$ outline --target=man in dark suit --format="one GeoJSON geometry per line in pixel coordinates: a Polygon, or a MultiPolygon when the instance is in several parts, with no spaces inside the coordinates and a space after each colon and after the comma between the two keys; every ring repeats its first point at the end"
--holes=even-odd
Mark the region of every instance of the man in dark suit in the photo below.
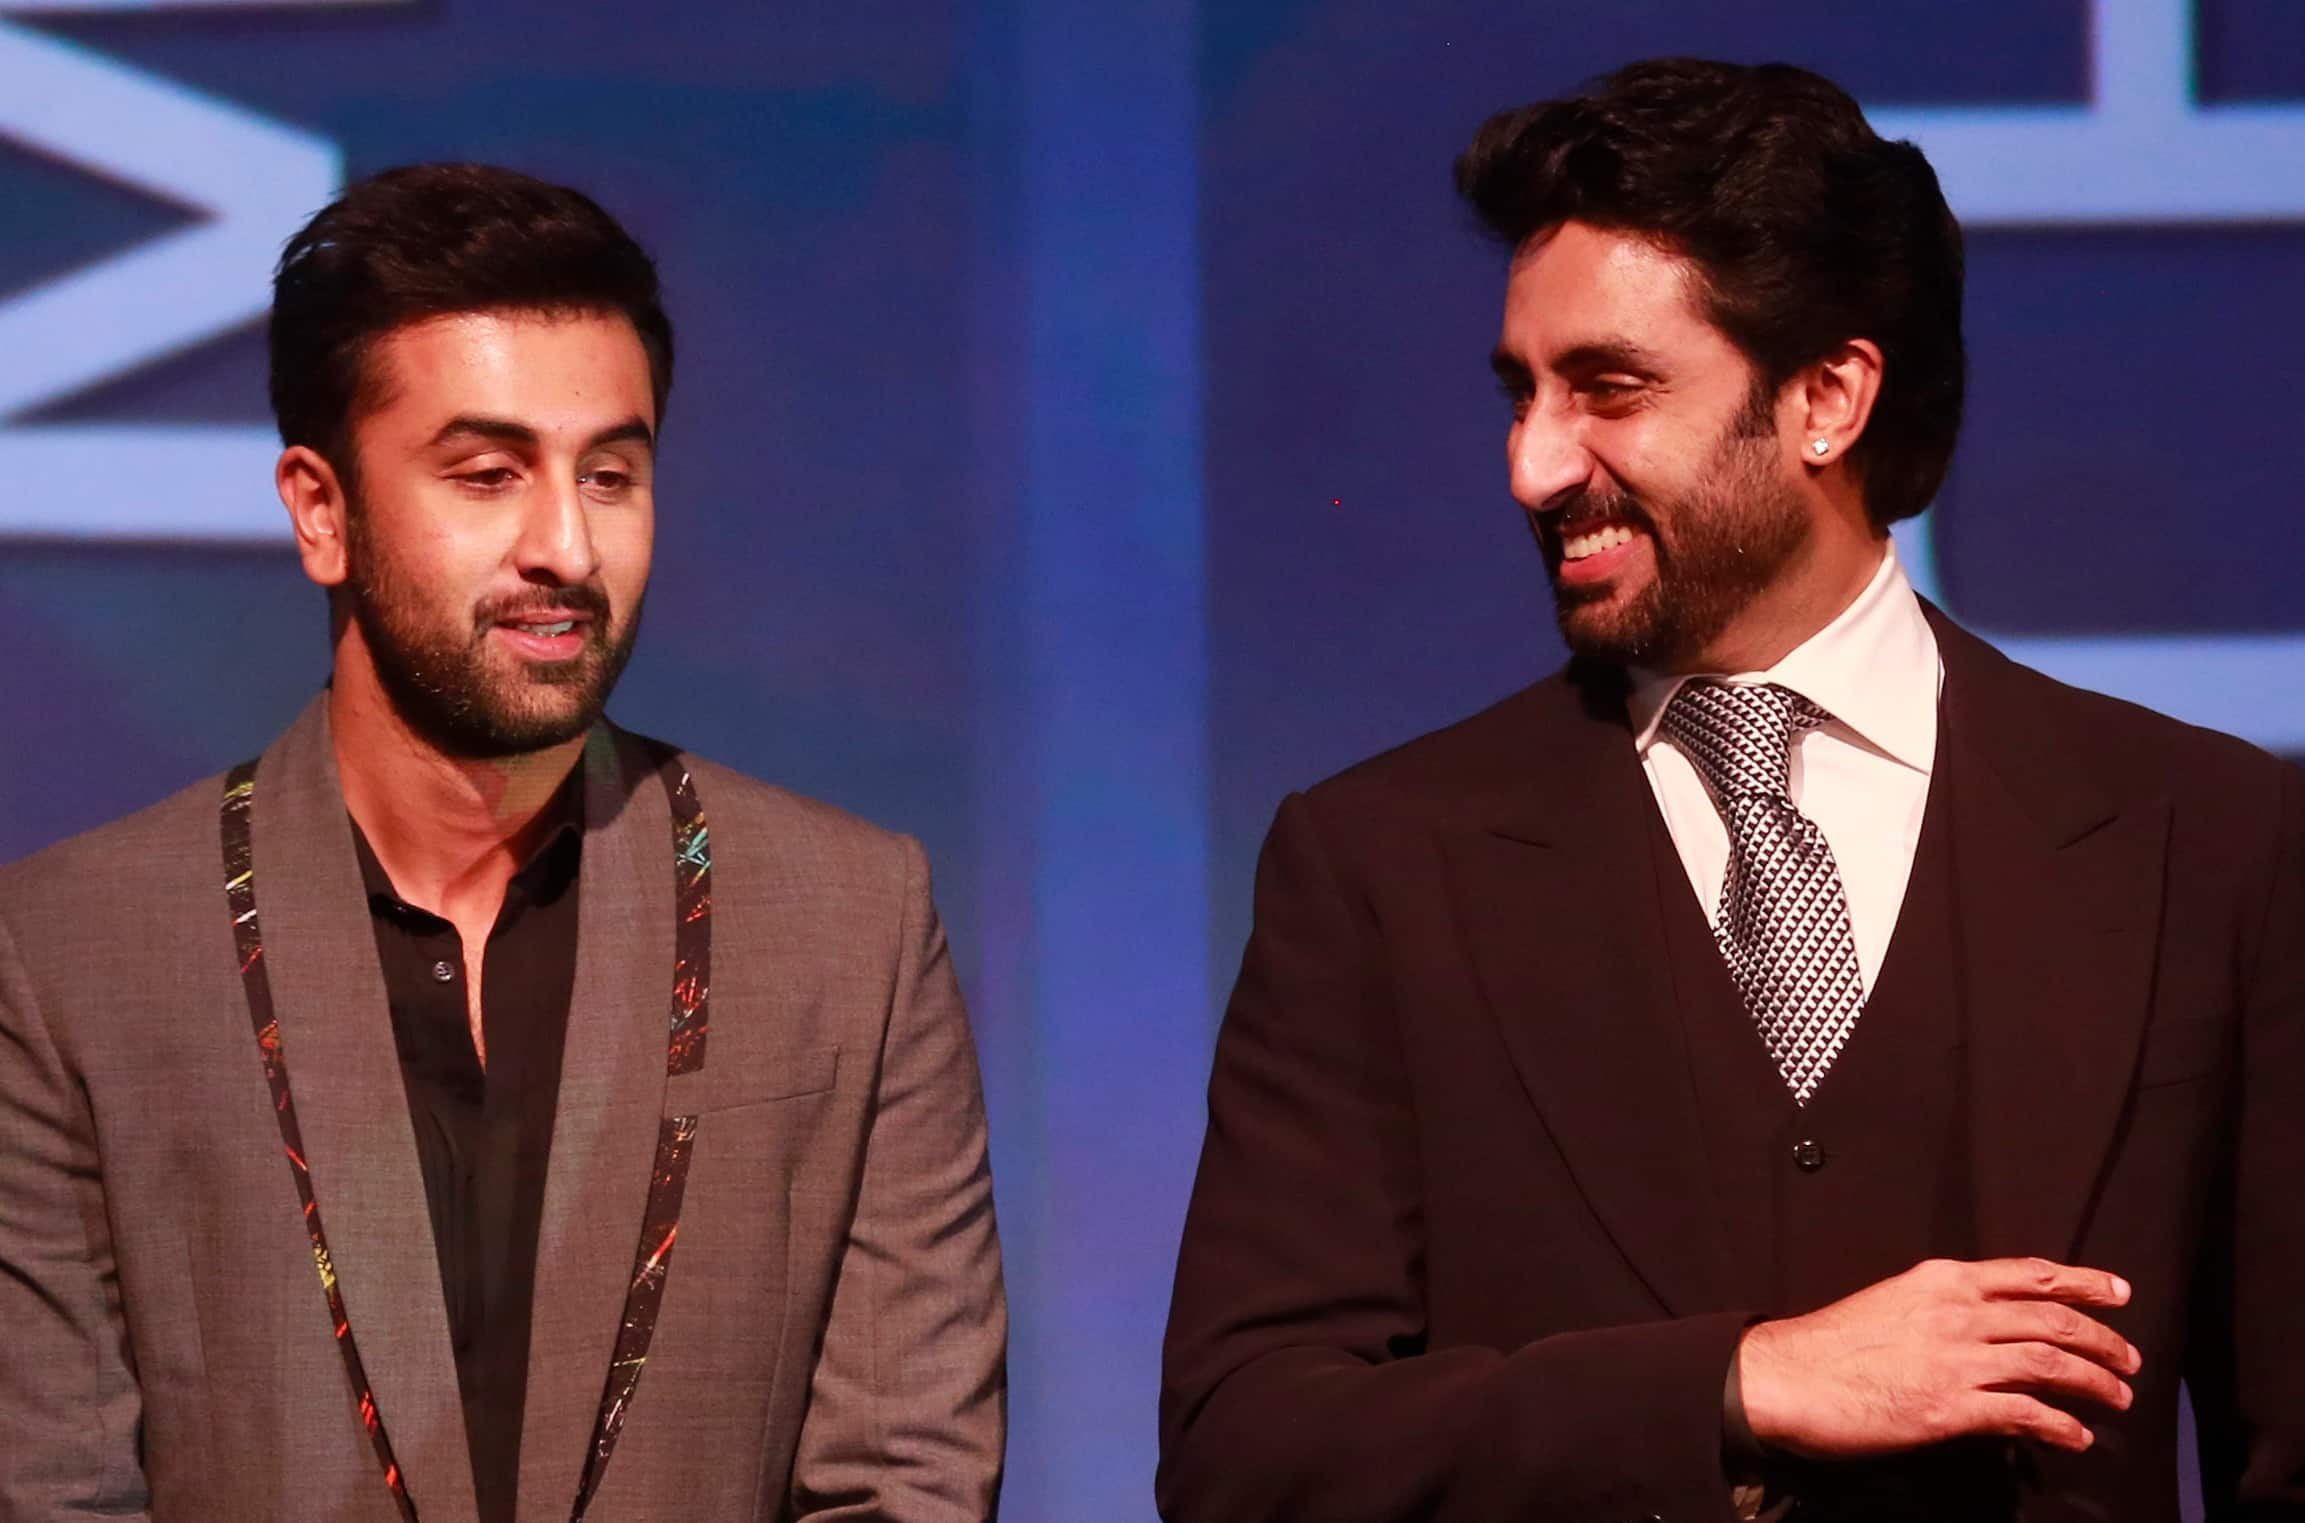
{"type": "Polygon", "coordinates": [[[1216,1053],[1208,1135],[1181,1252],[1166,1353],[1159,1502],[1173,1523],[1496,1523],[1510,1519],[2175,1519],[2179,1381],[2190,1387],[2212,1517],[2305,1517],[2305,777],[2248,746],[2019,669],[1913,595],[1885,531],[1930,501],[1955,442],[1962,388],[1959,233],[1918,150],[1876,138],[1846,94],[1806,71],[1667,60],[1490,121],[1457,166],[1460,191],[1513,252],[1495,368],[1513,405],[1508,467],[1554,585],[1568,670],[1283,803],[1259,867],[1254,929],[1216,1053]]]}
{"type": "Polygon", "coordinates": [[[1003,1454],[1005,1313],[974,1052],[917,843],[608,725],[601,710],[634,642],[653,549],[653,466],[673,347],[648,256],[589,198],[500,169],[435,164],[358,184],[291,240],[278,274],[270,339],[281,492],[307,574],[330,591],[332,683],[258,760],[0,873],[0,1523],[131,1517],[157,1523],[569,1523],[569,1519],[978,1523],[992,1514],[1003,1454]]]}

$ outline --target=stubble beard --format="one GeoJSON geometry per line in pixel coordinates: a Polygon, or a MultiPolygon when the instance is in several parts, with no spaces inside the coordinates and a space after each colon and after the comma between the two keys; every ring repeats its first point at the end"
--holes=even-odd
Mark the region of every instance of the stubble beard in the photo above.
{"type": "Polygon", "coordinates": [[[597,723],[637,641],[640,605],[618,621],[605,592],[590,584],[536,589],[532,596],[493,600],[475,609],[465,626],[429,609],[416,580],[366,531],[365,514],[356,507],[348,514],[349,612],[360,629],[385,698],[408,727],[445,754],[471,760],[502,759],[541,751],[581,737],[597,723]],[[508,615],[548,606],[588,612],[585,647],[576,658],[562,662],[529,662],[492,648],[490,630],[508,615]]]}
{"type": "Polygon", "coordinates": [[[1619,596],[1613,587],[1574,588],[1555,581],[1556,619],[1569,650],[1587,660],[1676,671],[1695,661],[1766,588],[1775,582],[1811,537],[1809,518],[1793,487],[1776,472],[1774,438],[1739,421],[1722,439],[1699,487],[1656,509],[1625,492],[1581,511],[1589,517],[1610,516],[1645,529],[1655,573],[1630,596],[1619,596]]]}

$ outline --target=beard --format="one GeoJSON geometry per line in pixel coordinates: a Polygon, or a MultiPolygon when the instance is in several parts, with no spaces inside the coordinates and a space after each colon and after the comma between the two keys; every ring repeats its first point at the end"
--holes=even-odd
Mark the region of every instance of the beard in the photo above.
{"type": "Polygon", "coordinates": [[[443,753],[465,759],[500,759],[543,750],[580,737],[596,724],[637,640],[640,604],[618,623],[606,592],[594,584],[536,587],[484,601],[463,620],[424,597],[421,580],[366,531],[367,515],[355,506],[347,517],[349,615],[359,627],[387,699],[404,722],[443,753]],[[532,662],[502,650],[489,637],[494,626],[546,608],[582,612],[585,643],[578,656],[562,661],[532,662]]]}
{"type": "Polygon", "coordinates": [[[1567,646],[1578,656],[1613,664],[1677,670],[1696,660],[1784,569],[1811,538],[1807,511],[1790,483],[1779,474],[1773,437],[1741,418],[1721,439],[1697,486],[1673,498],[1647,502],[1618,487],[1590,492],[1557,513],[1552,531],[1537,530],[1554,586],[1558,627],[1567,646]],[[1559,581],[1560,539],[1583,524],[1623,523],[1644,531],[1655,570],[1648,581],[1627,593],[1612,585],[1564,585],[1559,581]]]}

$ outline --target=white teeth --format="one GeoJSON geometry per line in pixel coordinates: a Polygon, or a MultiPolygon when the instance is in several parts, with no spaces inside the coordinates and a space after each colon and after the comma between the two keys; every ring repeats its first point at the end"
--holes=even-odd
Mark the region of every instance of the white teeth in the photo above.
{"type": "Polygon", "coordinates": [[[574,620],[564,620],[549,624],[525,624],[520,627],[527,632],[544,637],[555,636],[569,632],[574,626],[574,620]]]}
{"type": "Polygon", "coordinates": [[[1634,537],[1633,531],[1621,525],[1609,525],[1589,533],[1565,537],[1563,541],[1563,555],[1566,560],[1578,560],[1630,542],[1634,537]]]}

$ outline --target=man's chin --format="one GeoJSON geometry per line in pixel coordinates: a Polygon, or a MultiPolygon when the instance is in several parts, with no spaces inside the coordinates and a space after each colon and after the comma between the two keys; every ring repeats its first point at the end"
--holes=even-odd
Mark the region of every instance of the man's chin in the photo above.
{"type": "Polygon", "coordinates": [[[405,722],[445,753],[471,760],[500,761],[548,750],[582,737],[600,720],[605,697],[594,690],[521,684],[512,688],[496,684],[491,690],[469,690],[463,702],[443,702],[434,693],[401,693],[396,704],[405,722]]]}
{"type": "Polygon", "coordinates": [[[1572,653],[1581,658],[1619,665],[1653,664],[1670,640],[1670,630],[1647,600],[1637,596],[1571,597],[1558,599],[1556,611],[1559,634],[1572,653]]]}
{"type": "Polygon", "coordinates": [[[531,684],[520,694],[494,694],[484,713],[475,715],[497,739],[523,750],[541,750],[579,738],[600,721],[607,697],[594,681],[580,685],[531,684]]]}

